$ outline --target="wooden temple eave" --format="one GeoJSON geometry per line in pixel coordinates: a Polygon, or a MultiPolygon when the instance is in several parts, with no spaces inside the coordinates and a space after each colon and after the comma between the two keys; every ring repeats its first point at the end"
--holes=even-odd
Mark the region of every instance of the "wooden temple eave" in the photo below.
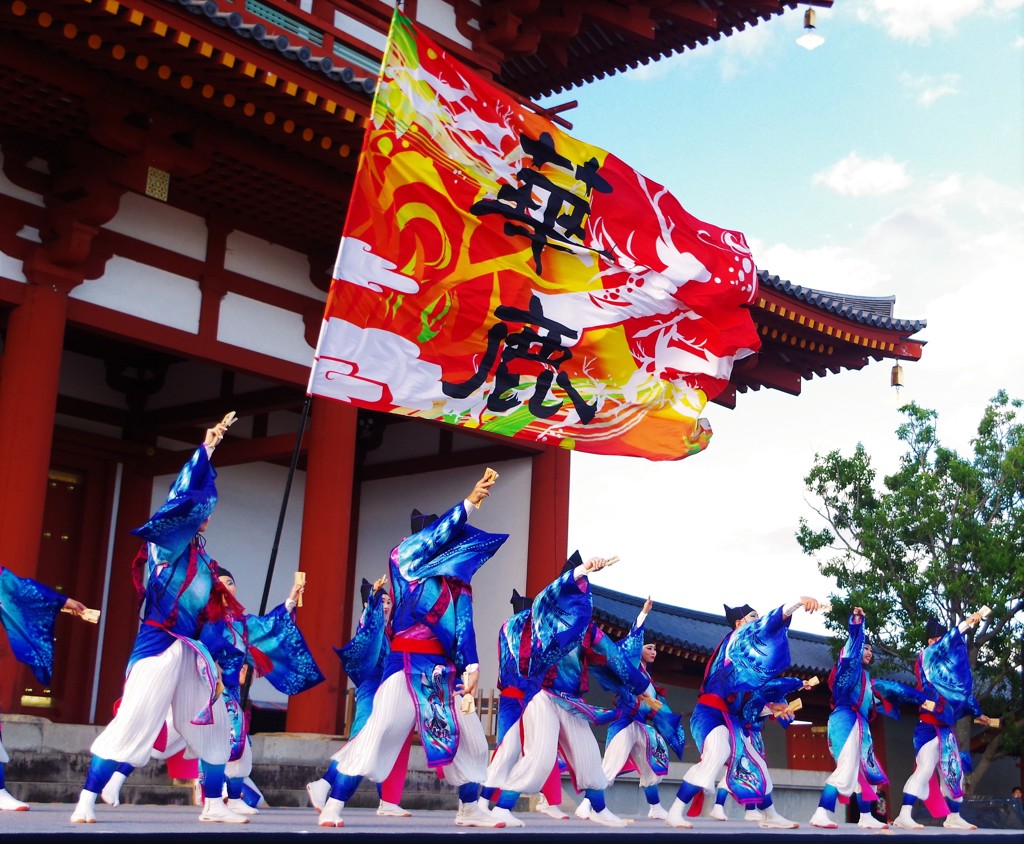
{"type": "Polygon", "coordinates": [[[754,317],[762,336],[795,347],[830,356],[847,347],[862,355],[878,359],[886,357],[908,360],[920,360],[924,343],[910,339],[905,333],[892,328],[876,327],[844,318],[762,287],[754,311],[754,317]]]}
{"type": "MultiPolygon", "coordinates": [[[[460,32],[473,41],[476,50],[497,53],[503,57],[497,80],[531,98],[549,95],[708,43],[797,7],[797,0],[649,0],[630,3],[602,0],[495,0],[482,3],[476,14],[480,28],[461,27],[460,32]]],[[[802,4],[830,7],[833,0],[805,0],[802,4]]],[[[457,10],[467,6],[466,0],[456,0],[457,10]]]]}
{"type": "Polygon", "coordinates": [[[774,389],[793,395],[800,395],[803,381],[847,370],[861,369],[871,362],[886,359],[915,361],[921,358],[924,343],[911,337],[923,324],[887,319],[888,324],[874,325],[845,317],[762,284],[751,310],[761,341],[760,352],[735,363],[728,387],[712,400],[720,405],[734,409],[739,393],[761,389],[774,389]]]}
{"type": "MultiPolygon", "coordinates": [[[[364,91],[356,92],[276,50],[267,50],[219,26],[206,16],[192,14],[176,3],[141,0],[15,0],[0,9],[0,18],[13,32],[4,41],[4,52],[17,48],[19,40],[14,32],[43,42],[61,52],[174,99],[283,142],[305,148],[316,157],[356,158],[371,97],[364,91]]],[[[53,70],[57,81],[74,87],[76,76],[59,67],[53,70]]],[[[57,58],[48,52],[44,65],[57,58]]],[[[33,68],[33,73],[44,73],[44,68],[33,68]]]]}

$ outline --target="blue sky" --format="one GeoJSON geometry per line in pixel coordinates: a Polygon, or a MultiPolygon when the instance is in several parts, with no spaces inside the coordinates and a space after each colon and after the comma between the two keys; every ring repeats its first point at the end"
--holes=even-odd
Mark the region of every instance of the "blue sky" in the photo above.
{"type": "MultiPolygon", "coordinates": [[[[874,456],[879,475],[894,469],[901,450],[894,434],[900,402],[912,400],[938,411],[942,441],[966,453],[987,400],[1001,387],[1024,399],[1024,355],[1020,343],[1024,296],[1024,0],[836,0],[833,10],[818,10],[818,29],[826,43],[811,53],[793,43],[801,33],[803,8],[698,50],[550,98],[549,105],[577,98],[579,107],[566,113],[576,137],[613,152],[639,171],[669,187],[688,211],[709,222],[745,232],[758,266],[804,286],[855,294],[896,296],[896,317],[928,319],[923,361],[905,367],[907,385],[899,399],[889,385],[890,363],[876,361],[864,370],[805,383],[800,398],[768,392],[741,395],[736,410],[707,407],[716,434],[707,452],[675,464],[573,454],[569,545],[585,555],[619,554],[623,562],[597,576],[608,587],[700,610],[720,612],[722,603],[749,604],[765,611],[801,593],[823,597],[830,587],[793,539],[800,517],[815,520],[801,483],[817,452],[850,451],[861,441],[874,456]]],[[[821,633],[820,621],[800,618],[796,627],[821,633]]]]}

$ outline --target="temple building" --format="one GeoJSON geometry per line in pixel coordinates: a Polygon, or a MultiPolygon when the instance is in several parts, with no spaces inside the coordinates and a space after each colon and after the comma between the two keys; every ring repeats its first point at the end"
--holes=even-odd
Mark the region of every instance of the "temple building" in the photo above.
{"type": "MultiPolygon", "coordinates": [[[[4,512],[0,560],[21,576],[35,577],[103,612],[95,630],[59,628],[53,685],[43,688],[1,648],[0,710],[80,724],[106,724],[120,689],[139,614],[128,570],[139,544],[128,531],[144,522],[207,427],[233,409],[240,418],[214,456],[220,499],[208,536],[210,553],[234,571],[243,603],[256,610],[275,548],[270,607],[284,598],[297,568],[309,583],[300,622],[328,680],[287,704],[288,731],[335,734],[343,723],[346,680],[331,650],[351,634],[360,578],[382,575],[389,550],[407,531],[409,510],[440,511],[464,497],[486,465],[498,469],[511,507],[484,507],[473,523],[511,535],[476,600],[478,637],[493,642],[513,587],[532,594],[560,569],[568,534],[569,451],[374,413],[316,398],[303,431],[305,390],[392,6],[375,0],[0,0],[0,497],[4,512]]],[[[404,9],[431,38],[525,103],[724,37],[796,8],[793,0],[642,2],[407,0],[404,9]]],[[[760,296],[752,309],[764,348],[737,367],[719,404],[754,413],[760,388],[799,393],[803,381],[878,362],[919,359],[923,322],[895,318],[892,298],[865,299],[817,290],[814,279],[789,282],[762,271],[760,296]]]]}

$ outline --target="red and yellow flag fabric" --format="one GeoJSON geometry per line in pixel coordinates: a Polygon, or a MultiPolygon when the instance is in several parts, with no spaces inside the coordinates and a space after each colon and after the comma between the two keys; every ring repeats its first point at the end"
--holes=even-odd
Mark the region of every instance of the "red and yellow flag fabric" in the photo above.
{"type": "Polygon", "coordinates": [[[669,192],[605,151],[575,139],[472,73],[396,13],[344,230],[308,392],[373,409],[440,421],[590,452],[675,460],[704,449],[711,434],[701,409],[728,384],[734,362],[760,346],[747,306],[757,293],[756,270],[743,235],[696,220],[669,192]]]}

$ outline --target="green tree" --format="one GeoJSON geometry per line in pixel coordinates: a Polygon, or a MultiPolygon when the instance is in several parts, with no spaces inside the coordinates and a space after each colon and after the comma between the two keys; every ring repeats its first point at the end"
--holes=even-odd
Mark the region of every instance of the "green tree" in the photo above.
{"type": "MultiPolygon", "coordinates": [[[[885,477],[879,489],[870,457],[860,443],[850,457],[835,451],[817,457],[804,483],[813,500],[810,506],[825,524],[817,530],[803,518],[796,537],[804,553],[817,557],[822,573],[835,579],[840,594],[834,595],[828,626],[843,636],[851,607],[864,607],[877,654],[881,651],[881,671],[911,667],[924,642],[924,625],[931,616],[952,627],[983,606],[991,607],[991,616],[966,634],[975,679],[975,694],[987,715],[1002,718],[1001,730],[984,733],[985,748],[971,778],[978,782],[993,760],[1002,755],[1022,753],[1024,730],[1021,678],[1024,649],[1024,425],[1017,417],[1023,402],[1000,391],[986,407],[968,458],[939,443],[936,412],[911,404],[900,409],[906,418],[896,431],[906,448],[895,474],[885,477]]],[[[972,724],[966,717],[957,729],[965,749],[972,724]]]]}

